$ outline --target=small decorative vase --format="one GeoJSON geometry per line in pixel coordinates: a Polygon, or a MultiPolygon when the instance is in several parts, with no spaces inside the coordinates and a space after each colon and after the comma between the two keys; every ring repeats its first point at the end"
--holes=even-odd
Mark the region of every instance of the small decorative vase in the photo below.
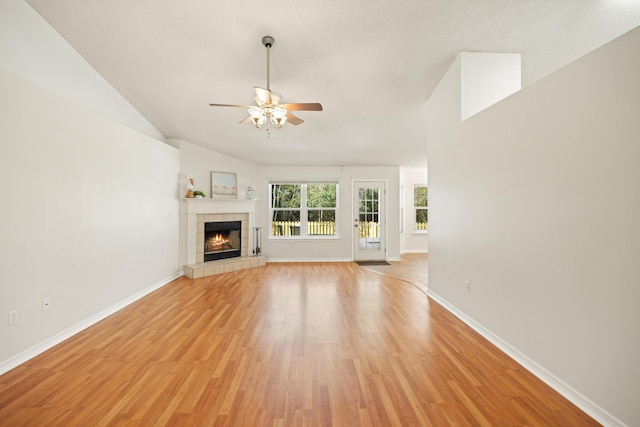
{"type": "Polygon", "coordinates": [[[255,189],[253,185],[249,185],[251,186],[248,186],[246,192],[246,196],[245,194],[246,199],[254,199],[255,197],[255,189]]]}

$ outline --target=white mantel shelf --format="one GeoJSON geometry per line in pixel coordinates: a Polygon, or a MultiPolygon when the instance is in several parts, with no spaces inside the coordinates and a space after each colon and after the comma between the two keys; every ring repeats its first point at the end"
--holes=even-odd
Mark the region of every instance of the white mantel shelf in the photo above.
{"type": "Polygon", "coordinates": [[[255,216],[257,199],[222,199],[200,198],[183,198],[186,205],[187,245],[187,265],[191,265],[196,263],[197,241],[197,228],[196,221],[197,215],[220,214],[247,214],[248,218],[248,230],[247,243],[246,248],[243,242],[243,252],[246,251],[246,255],[251,253],[251,245],[254,240],[253,234],[255,225],[255,216]]]}

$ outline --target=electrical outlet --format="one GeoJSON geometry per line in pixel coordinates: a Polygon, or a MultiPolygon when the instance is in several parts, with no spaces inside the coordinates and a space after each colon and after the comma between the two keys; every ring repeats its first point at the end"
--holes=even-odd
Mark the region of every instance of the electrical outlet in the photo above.
{"type": "Polygon", "coordinates": [[[48,310],[50,307],[50,298],[48,297],[44,297],[42,301],[42,310],[48,310]]]}
{"type": "Polygon", "coordinates": [[[465,281],[465,288],[466,292],[471,292],[471,286],[469,281],[465,281]]]}
{"type": "Polygon", "coordinates": [[[17,310],[13,310],[9,312],[8,319],[8,325],[13,325],[17,323],[18,321],[18,312],[17,310]]]}

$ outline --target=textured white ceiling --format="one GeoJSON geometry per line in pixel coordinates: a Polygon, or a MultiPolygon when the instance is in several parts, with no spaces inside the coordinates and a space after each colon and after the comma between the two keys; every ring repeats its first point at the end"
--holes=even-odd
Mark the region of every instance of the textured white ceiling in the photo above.
{"type": "Polygon", "coordinates": [[[259,1],[179,0],[27,0],[70,44],[132,104],[168,138],[182,139],[256,164],[269,165],[379,165],[426,166],[426,132],[423,105],[459,51],[516,52],[523,53],[523,83],[531,82],[640,24],[640,2],[632,0],[345,0],[312,1],[290,0],[259,1]],[[240,109],[208,107],[209,103],[252,104],[254,86],[266,86],[266,50],[260,40],[267,34],[277,39],[271,54],[271,89],[285,96],[285,102],[321,102],[325,111],[297,113],[306,123],[268,132],[237,123],[247,115],[240,109]]]}

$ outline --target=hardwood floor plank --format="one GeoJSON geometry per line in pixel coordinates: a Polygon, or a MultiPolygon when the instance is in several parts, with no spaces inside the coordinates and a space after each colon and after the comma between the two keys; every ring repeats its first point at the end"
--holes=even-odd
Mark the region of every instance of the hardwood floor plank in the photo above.
{"type": "MultiPolygon", "coordinates": [[[[87,425],[120,426],[154,425],[161,426],[266,426],[289,425],[383,426],[498,425],[593,426],[595,422],[425,295],[410,279],[391,277],[359,267],[353,263],[276,264],[194,280],[180,278],[0,377],[0,425],[39,427],[87,425]]],[[[409,275],[421,276],[417,257],[413,257],[409,275]]],[[[401,275],[400,265],[392,265],[395,277],[401,275]]]]}

